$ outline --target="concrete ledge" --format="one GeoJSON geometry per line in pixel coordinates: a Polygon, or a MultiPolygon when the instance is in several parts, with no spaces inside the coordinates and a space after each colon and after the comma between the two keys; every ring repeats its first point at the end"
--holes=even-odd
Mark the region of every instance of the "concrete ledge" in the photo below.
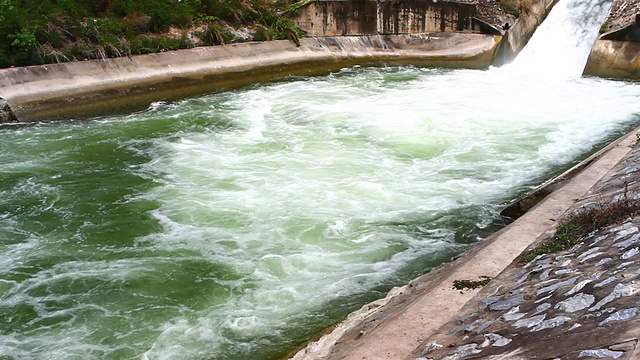
{"type": "Polygon", "coordinates": [[[491,35],[452,33],[432,33],[426,34],[313,38],[301,39],[301,47],[287,40],[207,47],[131,57],[81,62],[65,63],[0,70],[0,96],[6,100],[18,120],[25,122],[66,118],[74,118],[126,112],[143,108],[153,101],[173,100],[223,89],[233,88],[292,75],[310,75],[325,74],[347,66],[383,64],[411,64],[442,67],[485,68],[491,65],[499,38],[491,35]]]}
{"type": "Polygon", "coordinates": [[[584,75],[589,75],[610,78],[614,78],[640,80],[640,42],[608,40],[598,39],[595,43],[589,55],[584,71],[584,75]]]}

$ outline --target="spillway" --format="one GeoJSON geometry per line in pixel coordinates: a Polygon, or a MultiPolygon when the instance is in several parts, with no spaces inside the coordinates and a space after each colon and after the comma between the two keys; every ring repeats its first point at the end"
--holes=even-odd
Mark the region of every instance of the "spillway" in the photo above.
{"type": "Polygon", "coordinates": [[[348,68],[325,77],[296,78],[169,103],[159,102],[142,112],[121,116],[0,127],[0,355],[1,359],[270,359],[280,357],[353,310],[454,256],[505,224],[499,213],[503,206],[640,123],[640,84],[581,77],[582,67],[610,3],[593,0],[561,0],[515,63],[486,71],[410,67],[348,68]]]}

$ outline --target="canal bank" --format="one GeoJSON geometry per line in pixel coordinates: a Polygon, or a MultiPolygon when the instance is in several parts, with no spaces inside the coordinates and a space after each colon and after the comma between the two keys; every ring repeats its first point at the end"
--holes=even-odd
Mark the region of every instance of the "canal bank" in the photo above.
{"type": "Polygon", "coordinates": [[[300,47],[288,40],[235,44],[95,61],[64,63],[0,70],[0,96],[6,100],[19,121],[26,122],[67,118],[81,118],[99,114],[120,113],[143,109],[154,101],[169,101],[226,89],[232,89],[295,75],[322,75],[356,65],[364,66],[410,64],[424,66],[471,68],[485,68],[491,65],[498,41],[492,35],[442,33],[438,34],[305,38],[300,40],[300,47]]]}
{"type": "MultiPolygon", "coordinates": [[[[450,327],[466,314],[474,311],[480,301],[491,295],[518,295],[517,290],[512,293],[501,289],[507,282],[517,286],[517,279],[504,276],[522,268],[516,258],[526,250],[545,240],[554,233],[559,220],[568,213],[580,209],[586,199],[609,199],[627,189],[625,184],[637,183],[636,172],[614,171],[626,161],[635,161],[627,158],[635,146],[640,127],[632,131],[548,183],[556,188],[531,209],[505,228],[438,268],[402,287],[394,288],[385,298],[366,305],[352,314],[329,333],[296,354],[292,359],[400,359],[421,357],[428,339],[437,338],[440,345],[444,342],[438,336],[447,334],[454,328],[443,330],[445,324],[450,327]],[[501,278],[500,283],[491,281],[485,289],[460,290],[453,286],[455,280],[480,281],[482,277],[501,278]],[[601,184],[614,182],[618,185],[604,192],[598,189],[601,184]]],[[[466,335],[469,331],[455,331],[459,335],[466,335]]],[[[533,303],[539,299],[527,295],[533,303]]],[[[442,354],[453,349],[445,349],[438,352],[442,354]]],[[[628,196],[637,196],[635,190],[628,196]]],[[[562,337],[555,340],[562,343],[562,337]]],[[[439,359],[447,354],[433,358],[439,359]]]]}
{"type": "Polygon", "coordinates": [[[520,51],[557,0],[539,0],[532,3],[507,32],[483,23],[489,29],[483,33],[447,31],[402,34],[338,36],[301,38],[299,44],[286,40],[233,44],[119,58],[4,69],[0,70],[0,98],[5,101],[0,119],[5,122],[19,121],[26,122],[71,118],[83,118],[92,116],[128,112],[143,109],[155,101],[170,101],[216,91],[235,88],[297,75],[322,75],[353,66],[378,66],[411,65],[433,67],[485,69],[492,65],[507,63],[520,51]]]}

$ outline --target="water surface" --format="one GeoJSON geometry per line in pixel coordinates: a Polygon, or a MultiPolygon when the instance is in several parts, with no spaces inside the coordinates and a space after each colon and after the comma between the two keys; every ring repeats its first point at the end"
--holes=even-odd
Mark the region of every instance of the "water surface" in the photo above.
{"type": "MultiPolygon", "coordinates": [[[[484,71],[413,68],[352,68],[321,78],[299,78],[169,103],[156,103],[146,111],[126,116],[0,127],[0,359],[271,359],[282,355],[353,310],[448,259],[505,224],[498,211],[507,203],[640,123],[640,85],[580,77],[575,65],[563,72],[535,71],[525,56],[511,66],[484,71]]],[[[587,44],[559,47],[584,60],[589,43],[582,34],[576,38],[587,44]]]]}

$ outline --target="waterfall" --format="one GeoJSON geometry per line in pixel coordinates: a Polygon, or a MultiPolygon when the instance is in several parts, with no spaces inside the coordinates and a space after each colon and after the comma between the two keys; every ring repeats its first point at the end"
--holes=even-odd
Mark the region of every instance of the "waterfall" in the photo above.
{"type": "Polygon", "coordinates": [[[599,28],[607,16],[612,4],[612,0],[560,0],[554,7],[546,19],[538,28],[528,43],[510,66],[516,71],[537,76],[543,75],[549,78],[557,78],[576,77],[582,74],[590,50],[598,35],[599,28]]]}

